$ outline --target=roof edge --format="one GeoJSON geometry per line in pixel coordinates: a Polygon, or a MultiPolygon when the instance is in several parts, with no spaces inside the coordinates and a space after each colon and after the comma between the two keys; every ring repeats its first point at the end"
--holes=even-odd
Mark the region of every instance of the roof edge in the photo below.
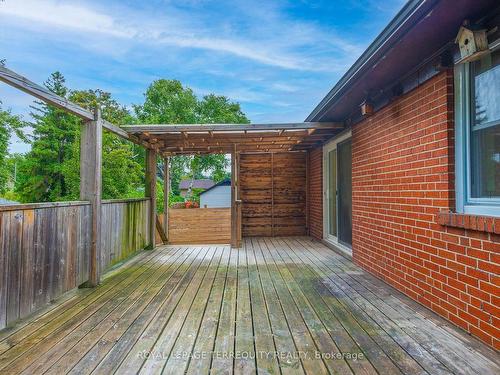
{"type": "Polygon", "coordinates": [[[382,50],[388,50],[399,39],[394,35],[401,30],[405,35],[422,17],[418,15],[423,13],[423,17],[439,0],[409,0],[403,7],[354,63],[335,85],[313,110],[305,120],[305,122],[320,121],[324,111],[332,106],[334,102],[345,90],[348,85],[356,81],[363,72],[361,71],[369,64],[373,65],[384,56],[375,57],[382,50]]]}
{"type": "Polygon", "coordinates": [[[199,193],[201,194],[198,195],[201,195],[217,187],[221,186],[230,186],[231,184],[231,179],[229,178],[227,178],[221,181],[209,188],[199,193]],[[228,184],[229,182],[229,185],[228,184]]]}

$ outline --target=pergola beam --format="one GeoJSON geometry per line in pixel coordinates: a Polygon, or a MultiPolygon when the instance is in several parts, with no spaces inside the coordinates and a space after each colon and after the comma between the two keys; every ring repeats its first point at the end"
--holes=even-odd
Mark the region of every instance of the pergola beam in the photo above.
{"type": "Polygon", "coordinates": [[[94,121],[94,116],[92,112],[77,105],[66,99],[55,94],[46,88],[35,83],[24,77],[5,67],[0,65],[0,80],[10,85],[47,103],[64,110],[85,120],[90,121],[94,121]]]}
{"type": "Polygon", "coordinates": [[[336,122],[299,122],[295,123],[271,123],[249,124],[158,124],[136,125],[125,125],[121,127],[129,133],[141,133],[148,132],[151,134],[179,133],[196,132],[206,133],[215,132],[230,132],[239,131],[243,132],[254,131],[266,131],[297,130],[320,129],[343,129],[344,124],[336,122]]]}
{"type": "MultiPolygon", "coordinates": [[[[297,152],[305,152],[305,149],[295,149],[291,147],[286,146],[282,148],[273,148],[265,147],[258,149],[253,148],[249,149],[240,150],[240,153],[250,154],[259,153],[275,153],[292,152],[290,151],[297,152]]],[[[195,151],[189,150],[191,151],[179,151],[165,152],[161,154],[164,156],[177,156],[200,155],[225,154],[231,154],[231,150],[220,150],[222,151],[216,150],[209,151],[207,150],[195,151]]]]}
{"type": "MultiPolygon", "coordinates": [[[[37,84],[30,80],[1,65],[0,66],[0,80],[7,84],[41,100],[48,104],[64,110],[69,113],[74,115],[86,121],[94,121],[94,114],[90,111],[72,102],[67,99],[57,95],[46,88],[37,84]]],[[[146,147],[150,146],[146,143],[141,141],[136,137],[128,133],[119,127],[112,124],[105,120],[101,119],[102,127],[108,131],[123,138],[146,147]]]]}

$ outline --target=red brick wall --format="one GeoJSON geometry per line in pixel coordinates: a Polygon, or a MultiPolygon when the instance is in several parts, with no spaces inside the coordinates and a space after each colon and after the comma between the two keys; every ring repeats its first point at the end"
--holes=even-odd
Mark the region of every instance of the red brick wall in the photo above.
{"type": "Polygon", "coordinates": [[[500,348],[500,320],[499,315],[500,297],[500,235],[438,224],[437,214],[441,210],[454,210],[454,172],[453,83],[452,72],[443,72],[353,127],[353,257],[355,262],[419,302],[496,348],[500,348]]]}
{"type": "Polygon", "coordinates": [[[320,147],[310,151],[308,162],[308,183],[309,187],[308,198],[309,222],[309,234],[315,238],[322,239],[323,235],[323,203],[322,196],[323,198],[322,177],[322,158],[323,156],[321,147],[320,147]]]}

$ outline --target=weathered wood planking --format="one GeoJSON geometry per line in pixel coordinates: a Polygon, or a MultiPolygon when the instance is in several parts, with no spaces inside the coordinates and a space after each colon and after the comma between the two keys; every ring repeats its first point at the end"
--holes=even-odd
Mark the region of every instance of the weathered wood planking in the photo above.
{"type": "Polygon", "coordinates": [[[0,333],[0,373],[5,374],[120,374],[124,373],[211,374],[459,374],[500,374],[500,361],[496,352],[398,292],[315,240],[301,237],[245,238],[242,249],[235,251],[228,246],[214,245],[168,245],[143,254],[103,281],[99,288],[79,290],[72,300],[57,301],[52,309],[9,331],[0,333]],[[140,353],[162,353],[155,356],[140,353]]]}
{"type": "Polygon", "coordinates": [[[66,292],[76,287],[87,280],[89,275],[89,259],[90,233],[89,226],[90,204],[83,202],[67,204],[59,203],[53,206],[45,204],[39,206],[35,204],[4,207],[0,207],[0,329],[25,316],[66,292]]]}
{"type": "Polygon", "coordinates": [[[174,209],[170,208],[169,213],[168,238],[170,243],[182,243],[187,244],[206,243],[219,243],[221,244],[230,243],[231,239],[231,208],[209,208],[187,209],[174,209]]]}
{"type": "Polygon", "coordinates": [[[143,199],[119,200],[111,200],[103,201],[102,206],[102,214],[101,223],[102,227],[101,240],[101,269],[105,270],[117,263],[129,257],[148,246],[150,242],[149,231],[149,220],[150,200],[147,198],[143,199]]]}
{"type": "Polygon", "coordinates": [[[267,153],[265,154],[240,154],[240,198],[242,202],[242,228],[243,236],[272,236],[272,169],[271,154],[267,153]]]}
{"type": "Polygon", "coordinates": [[[243,236],[275,236],[304,235],[306,231],[306,154],[302,152],[286,152],[282,153],[241,154],[240,161],[240,198],[242,202],[242,226],[243,236]]]}

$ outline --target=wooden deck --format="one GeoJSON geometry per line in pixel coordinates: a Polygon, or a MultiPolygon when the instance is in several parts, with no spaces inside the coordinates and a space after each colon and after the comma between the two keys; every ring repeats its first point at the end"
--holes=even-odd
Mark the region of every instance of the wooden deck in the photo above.
{"type": "Polygon", "coordinates": [[[367,273],[319,243],[305,237],[288,238],[247,238],[242,249],[234,251],[223,245],[190,246],[172,245],[139,255],[123,267],[110,273],[98,288],[79,290],[61,299],[34,317],[0,333],[0,374],[63,374],[159,373],[174,374],[240,373],[249,374],[325,374],[330,373],[355,374],[499,374],[500,370],[498,354],[367,273]]]}

